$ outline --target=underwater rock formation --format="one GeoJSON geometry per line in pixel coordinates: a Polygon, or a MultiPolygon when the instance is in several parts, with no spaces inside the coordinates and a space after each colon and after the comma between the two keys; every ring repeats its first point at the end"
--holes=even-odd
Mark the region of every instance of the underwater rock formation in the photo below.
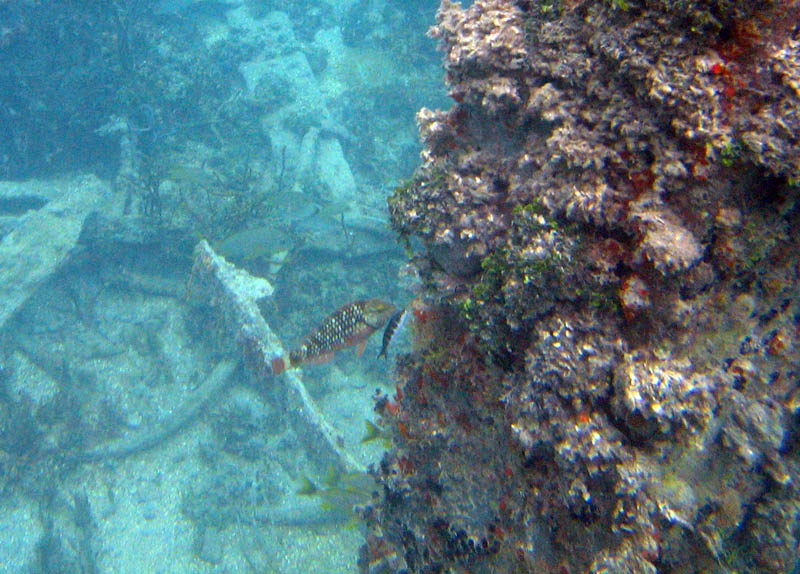
{"type": "Polygon", "coordinates": [[[377,411],[395,434],[395,445],[376,471],[385,493],[365,514],[369,528],[361,559],[362,572],[789,572],[798,559],[800,457],[798,451],[800,296],[797,292],[800,176],[800,3],[795,1],[723,2],[477,0],[468,8],[443,0],[431,35],[440,39],[453,106],[447,111],[420,110],[418,120],[425,148],[415,176],[389,199],[393,225],[403,236],[422,239],[411,264],[421,281],[421,293],[413,305],[415,349],[398,360],[396,396],[378,399],[377,411]]]}

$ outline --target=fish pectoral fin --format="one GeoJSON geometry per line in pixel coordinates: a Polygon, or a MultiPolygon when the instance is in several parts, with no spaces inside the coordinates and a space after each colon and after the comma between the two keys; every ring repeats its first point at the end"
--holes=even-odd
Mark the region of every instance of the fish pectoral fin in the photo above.
{"type": "Polygon", "coordinates": [[[360,357],[363,355],[366,345],[367,341],[365,340],[359,344],[357,348],[357,356],[360,357]]]}

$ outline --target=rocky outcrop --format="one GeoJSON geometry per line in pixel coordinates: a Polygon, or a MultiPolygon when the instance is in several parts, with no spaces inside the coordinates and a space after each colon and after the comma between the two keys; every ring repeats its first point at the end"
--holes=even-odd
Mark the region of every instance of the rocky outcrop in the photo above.
{"type": "Polygon", "coordinates": [[[798,363],[798,230],[800,94],[797,89],[798,2],[667,2],[477,0],[468,9],[444,0],[431,34],[441,41],[453,107],[444,111],[421,110],[418,119],[425,148],[415,178],[397,190],[389,203],[396,230],[423,240],[412,261],[423,287],[414,307],[416,348],[399,362],[396,396],[378,401],[378,412],[395,431],[396,445],[376,473],[385,488],[382,501],[365,512],[371,528],[362,555],[363,572],[668,572],[790,572],[797,558],[798,457],[797,453],[798,363]]]}

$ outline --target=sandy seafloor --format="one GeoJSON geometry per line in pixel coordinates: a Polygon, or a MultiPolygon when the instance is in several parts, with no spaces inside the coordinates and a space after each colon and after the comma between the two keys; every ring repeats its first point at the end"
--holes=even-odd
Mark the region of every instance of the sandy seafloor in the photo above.
{"type": "MultiPolygon", "coordinates": [[[[58,537],[59,554],[68,557],[82,556],[82,533],[74,528],[72,494],[85,492],[91,512],[91,551],[95,554],[97,571],[127,573],[148,572],[354,572],[357,549],[364,538],[356,523],[337,522],[311,526],[253,526],[246,515],[220,528],[209,527],[202,533],[181,509],[188,489],[204,480],[213,469],[197,455],[202,449],[219,443],[203,414],[155,448],[123,459],[85,463],[52,486],[54,502],[46,512],[38,500],[13,488],[0,501],[0,561],[4,572],[53,571],[42,565],[45,534],[44,520],[55,521],[50,534],[58,537]]],[[[365,463],[378,459],[380,445],[359,446],[364,419],[372,417],[370,391],[357,374],[347,376],[334,366],[326,372],[331,390],[317,401],[326,418],[341,432],[350,451],[365,463]]],[[[127,307],[124,300],[109,308],[117,318],[129,312],[168,317],[160,334],[164,348],[175,348],[173,372],[190,371],[180,393],[166,392],[148,403],[168,417],[174,404],[191,397],[191,383],[194,367],[180,364],[198,358],[190,350],[180,313],[173,302],[164,298],[150,304],[127,307]]],[[[135,358],[122,353],[113,367],[103,360],[83,364],[84,373],[103,378],[103,392],[129,398],[131,387],[137,388],[135,358]]],[[[10,385],[12,392],[45,401],[56,392],[57,383],[20,353],[13,357],[14,375],[10,385]]],[[[264,400],[255,388],[234,381],[232,386],[216,395],[208,409],[224,408],[229,402],[264,409],[264,400]]],[[[299,483],[273,467],[272,485],[279,484],[288,500],[294,500],[293,493],[299,483]]],[[[243,462],[241,473],[252,473],[254,478],[271,469],[258,460],[243,462]]],[[[131,414],[130,427],[148,424],[153,413],[131,414]],[[140,415],[145,421],[133,420],[140,415]]],[[[230,471],[236,471],[236,458],[224,461],[230,471]]],[[[29,475],[21,480],[35,481],[38,477],[29,475]]],[[[280,493],[276,495],[276,503],[282,502],[280,493]]],[[[74,558],[63,558],[63,566],[74,558]]],[[[267,450],[264,460],[272,458],[267,450]]]]}

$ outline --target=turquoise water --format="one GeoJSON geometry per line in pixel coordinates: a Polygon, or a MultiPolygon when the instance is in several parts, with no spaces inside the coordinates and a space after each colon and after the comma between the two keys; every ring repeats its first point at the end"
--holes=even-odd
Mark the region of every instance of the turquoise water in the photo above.
{"type": "MultiPolygon", "coordinates": [[[[225,313],[229,286],[192,258],[201,238],[243,272],[270,282],[256,304],[272,334],[272,353],[294,349],[330,312],[359,299],[380,298],[401,307],[413,296],[400,272],[406,256],[388,225],[386,199],[396,185],[413,174],[420,150],[414,115],[421,106],[446,106],[439,57],[425,31],[434,22],[435,3],[370,2],[282,3],[254,1],[130,0],[110,3],[0,3],[0,275],[0,572],[355,572],[357,552],[364,537],[351,505],[369,500],[373,486],[360,478],[385,449],[382,440],[361,444],[366,420],[373,420],[374,392],[390,392],[392,361],[376,360],[382,333],[371,337],[361,358],[353,348],[339,351],[332,362],[308,365],[281,378],[271,378],[245,356],[237,338],[241,325],[225,313]],[[316,495],[297,496],[306,478],[322,488],[316,495]]],[[[404,345],[394,341],[391,357],[404,345]]]]}
{"type": "Polygon", "coordinates": [[[276,2],[272,0],[0,0],[0,574],[140,572],[386,574],[712,574],[797,572],[800,553],[800,259],[800,4],[795,0],[541,0],[276,2]]]}

